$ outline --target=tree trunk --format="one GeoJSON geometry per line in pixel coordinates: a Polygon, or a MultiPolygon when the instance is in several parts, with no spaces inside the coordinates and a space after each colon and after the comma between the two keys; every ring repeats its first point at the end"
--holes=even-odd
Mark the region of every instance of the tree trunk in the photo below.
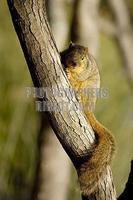
{"type": "MultiPolygon", "coordinates": [[[[8,0],[8,3],[14,25],[24,52],[25,57],[32,77],[33,82],[36,87],[46,87],[49,89],[49,93],[46,92],[45,97],[45,101],[47,100],[49,104],[53,106],[53,110],[50,109],[47,113],[49,120],[54,131],[59,140],[70,158],[75,166],[79,165],[84,159],[88,154],[92,147],[95,142],[95,136],[93,131],[91,127],[86,120],[85,116],[79,108],[79,105],[74,95],[72,95],[71,90],[68,94],[68,90],[70,87],[68,80],[64,72],[60,62],[60,58],[52,35],[50,29],[46,16],[45,1],[41,0],[31,0],[27,1],[21,0],[8,0]],[[63,105],[67,105],[67,110],[66,107],[59,108],[63,105]],[[59,95],[55,93],[55,89],[59,95]]],[[[88,199],[111,200],[115,200],[116,198],[115,190],[114,188],[110,166],[107,166],[103,177],[99,180],[97,188],[98,192],[93,195],[93,197],[87,197],[88,199]]],[[[38,103],[39,109],[43,109],[42,102],[38,103]]],[[[39,192],[37,196],[39,196],[39,192]]]]}

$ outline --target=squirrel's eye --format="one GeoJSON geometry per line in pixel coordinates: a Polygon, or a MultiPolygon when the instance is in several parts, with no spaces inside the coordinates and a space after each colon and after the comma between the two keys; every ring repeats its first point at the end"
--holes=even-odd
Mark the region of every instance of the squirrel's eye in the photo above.
{"type": "Polygon", "coordinates": [[[84,57],[82,57],[82,60],[84,60],[84,57]]]}

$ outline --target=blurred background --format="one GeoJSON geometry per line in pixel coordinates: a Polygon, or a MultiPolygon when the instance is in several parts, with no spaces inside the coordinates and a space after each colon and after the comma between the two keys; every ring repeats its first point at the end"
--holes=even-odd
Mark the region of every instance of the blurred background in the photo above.
{"type": "MultiPolygon", "coordinates": [[[[22,199],[29,200],[35,192],[39,193],[38,200],[47,200],[51,199],[64,200],[79,200],[80,198],[76,174],[69,159],[56,138],[47,120],[35,111],[34,99],[27,97],[26,88],[32,86],[31,78],[20,46],[12,24],[6,1],[1,1],[0,4],[0,200],[20,200],[22,199]],[[39,176],[42,176],[38,190],[38,185],[39,176]],[[38,162],[40,167],[38,174],[38,162]]],[[[108,97],[103,99],[99,99],[97,103],[95,113],[98,120],[111,130],[115,136],[117,144],[117,152],[112,165],[114,180],[118,197],[124,189],[130,169],[130,162],[133,157],[133,141],[132,137],[133,131],[133,39],[133,5],[132,0],[50,0],[46,0],[49,21],[59,50],[61,51],[68,47],[70,41],[76,42],[82,45],[88,46],[90,53],[96,57],[100,69],[101,77],[101,87],[108,89],[108,97]]]]}

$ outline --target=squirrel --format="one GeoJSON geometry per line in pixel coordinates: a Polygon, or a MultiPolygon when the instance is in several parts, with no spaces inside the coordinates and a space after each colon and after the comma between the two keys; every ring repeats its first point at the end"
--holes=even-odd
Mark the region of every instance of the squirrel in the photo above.
{"type": "Polygon", "coordinates": [[[95,106],[96,100],[96,95],[91,96],[84,93],[85,89],[100,89],[100,76],[98,67],[96,62],[92,55],[89,52],[87,47],[82,46],[75,44],[71,42],[69,48],[61,52],[61,61],[64,67],[65,72],[72,87],[76,93],[78,100],[82,104],[84,113],[92,128],[95,134],[96,141],[94,148],[86,160],[77,168],[78,178],[80,186],[81,191],[83,196],[87,196],[93,194],[97,189],[97,185],[99,180],[104,174],[104,172],[107,166],[110,165],[115,149],[115,141],[113,136],[111,132],[100,123],[96,119],[91,109],[90,110],[86,109],[88,104],[95,106]]]}

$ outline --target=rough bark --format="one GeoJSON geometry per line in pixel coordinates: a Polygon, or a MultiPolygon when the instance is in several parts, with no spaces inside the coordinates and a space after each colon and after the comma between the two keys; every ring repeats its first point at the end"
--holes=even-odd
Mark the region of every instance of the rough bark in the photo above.
{"type": "MultiPolygon", "coordinates": [[[[46,87],[50,89],[50,94],[46,93],[45,98],[51,105],[57,106],[58,110],[51,110],[47,112],[52,127],[56,135],[67,153],[75,166],[81,163],[88,154],[88,153],[95,141],[95,136],[93,132],[91,127],[86,120],[82,112],[78,107],[78,103],[75,97],[71,92],[68,94],[65,89],[70,87],[66,76],[61,65],[59,55],[52,35],[47,21],[45,5],[45,1],[41,0],[31,0],[27,1],[21,0],[8,0],[8,3],[14,25],[24,52],[25,57],[32,77],[33,82],[36,87],[46,87]],[[58,109],[61,102],[68,103],[70,109],[58,109]],[[54,90],[59,91],[60,97],[59,95],[55,95],[54,90]]],[[[89,197],[87,198],[90,199],[111,200],[116,200],[115,190],[113,184],[111,170],[109,165],[105,171],[105,175],[98,183],[98,191],[93,198],[89,197]]],[[[38,199],[39,191],[36,198],[38,199]]]]}
{"type": "MultiPolygon", "coordinates": [[[[54,199],[56,195],[56,199],[61,200],[66,200],[68,199],[69,189],[69,184],[71,168],[70,162],[68,157],[54,134],[49,122],[44,115],[41,115],[40,120],[41,118],[40,125],[40,129],[38,137],[39,141],[41,140],[45,142],[39,142],[38,149],[39,149],[38,156],[38,164],[35,176],[35,178],[33,190],[32,199],[35,197],[39,189],[39,195],[38,199],[41,200],[45,200],[54,199]],[[41,180],[41,185],[40,182],[40,177],[42,177],[41,180]],[[65,170],[61,169],[65,168],[65,170]]],[[[66,42],[67,37],[68,35],[67,16],[65,11],[65,7],[66,5],[65,0],[47,0],[47,11],[51,28],[57,43],[58,48],[62,50],[66,42]]]]}

